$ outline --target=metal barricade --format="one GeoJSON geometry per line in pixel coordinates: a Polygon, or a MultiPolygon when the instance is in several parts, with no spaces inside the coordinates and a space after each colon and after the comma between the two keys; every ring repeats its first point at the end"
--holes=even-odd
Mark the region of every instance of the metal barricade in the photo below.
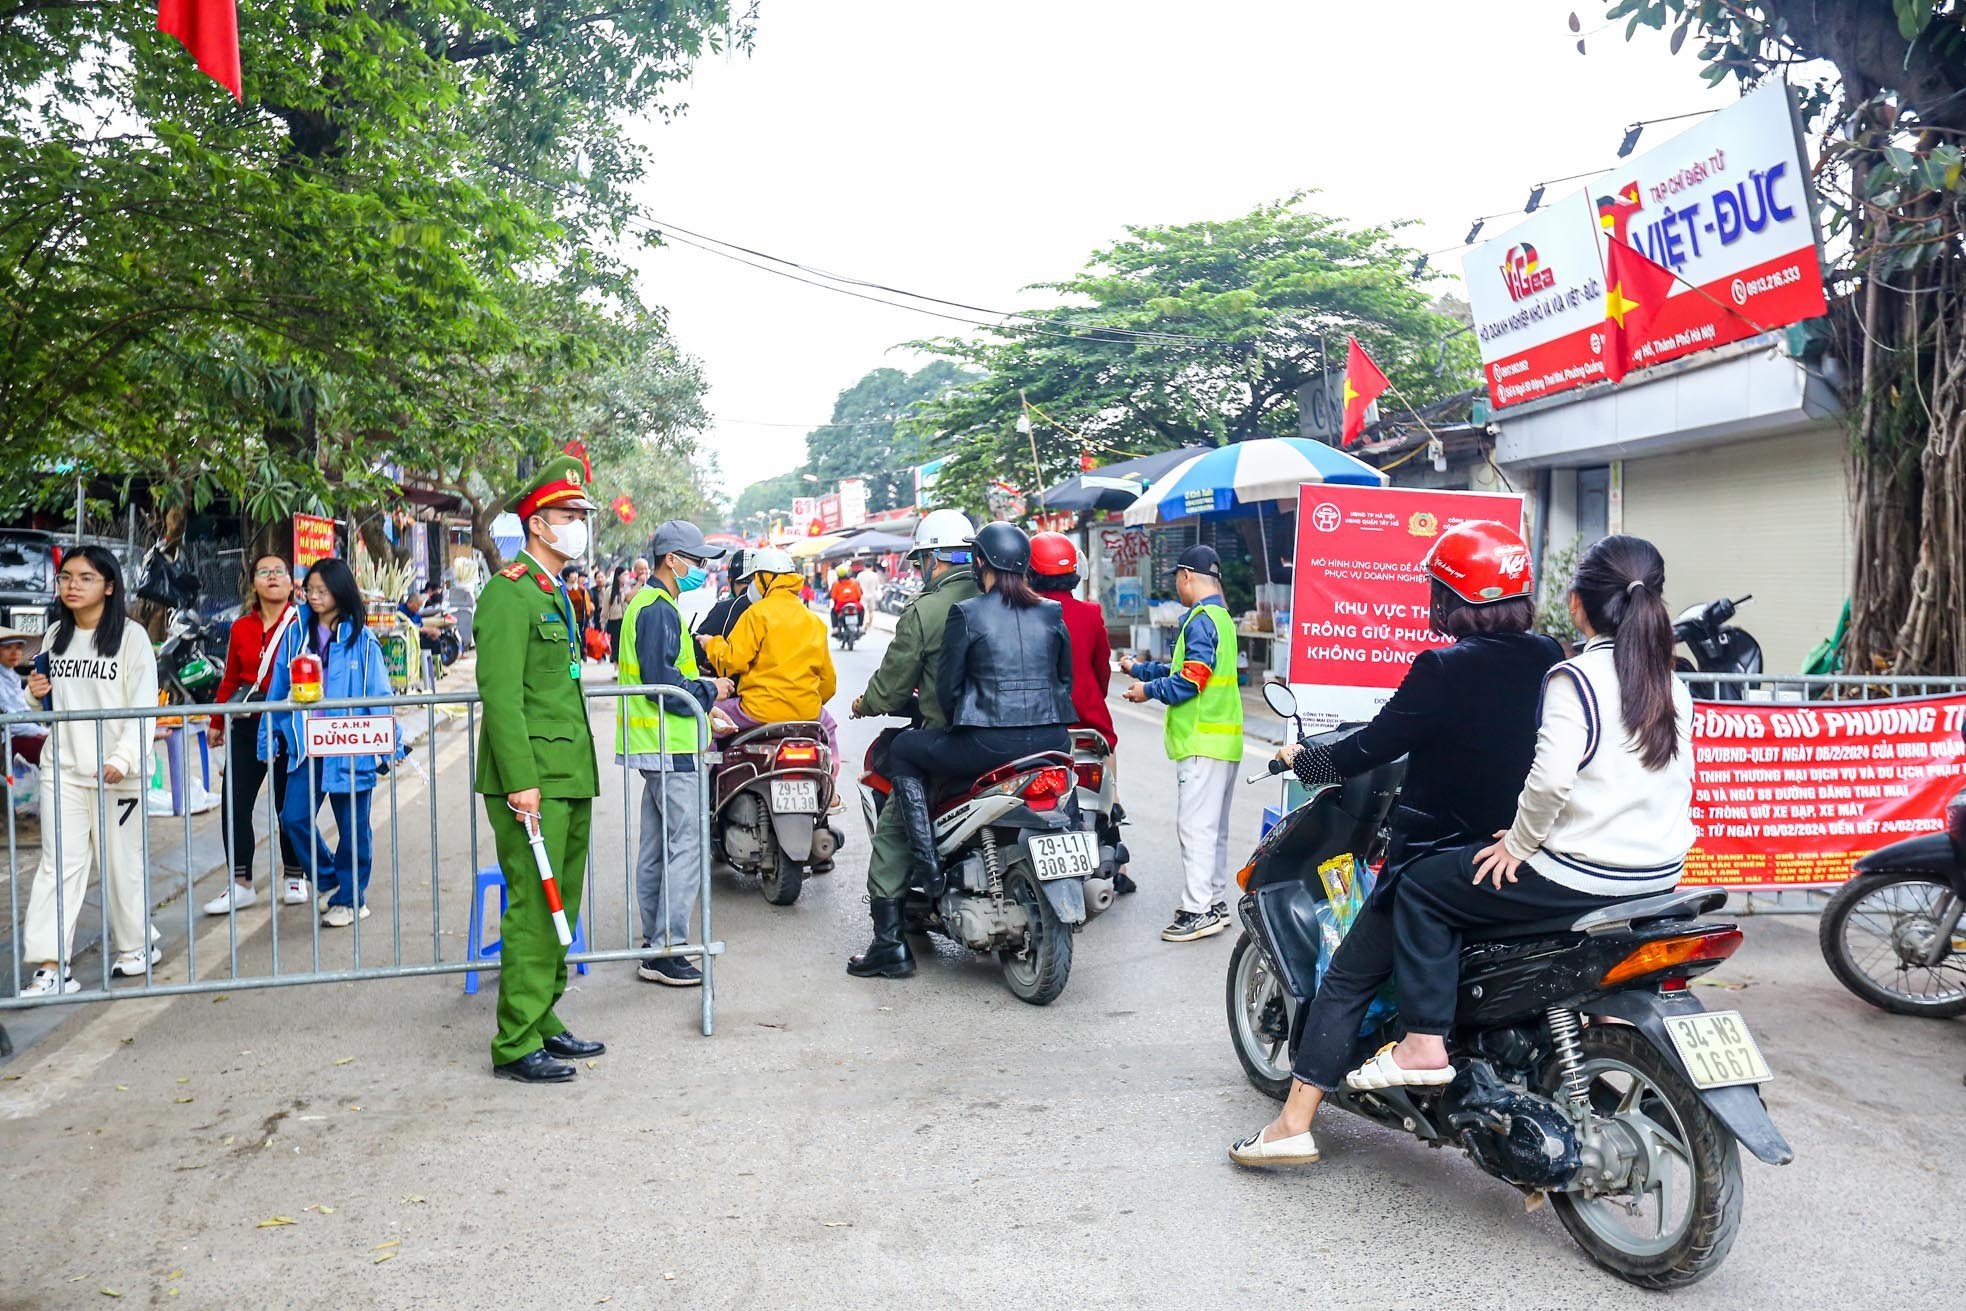
{"type": "MultiPolygon", "coordinates": [[[[498,970],[500,955],[483,953],[498,921],[482,912],[498,859],[481,857],[481,806],[504,806],[506,799],[475,794],[482,699],[475,690],[359,699],[0,715],[0,762],[14,762],[14,734],[25,723],[51,726],[41,751],[40,851],[15,816],[10,776],[5,807],[7,973],[0,983],[0,1011],[69,1003],[498,970]],[[63,741],[74,756],[76,731],[92,736],[99,762],[108,736],[136,725],[146,770],[161,744],[190,774],[197,724],[215,716],[225,724],[228,757],[257,756],[267,714],[333,717],[335,712],[388,714],[411,753],[360,791],[352,764],[344,788],[322,789],[320,760],[296,761],[280,798],[271,767],[264,787],[250,790],[228,763],[215,808],[195,814],[190,779],[183,780],[181,815],[149,816],[148,775],[106,786],[63,781],[63,741]],[[332,882],[346,871],[358,884],[347,900],[362,907],[345,929],[323,927],[323,863],[332,882]],[[236,872],[253,870],[262,839],[266,854],[254,904],[207,914],[200,903],[230,890],[236,872]],[[76,991],[21,996],[36,967],[49,959],[76,991]],[[283,822],[305,881],[305,900],[284,899],[283,822]],[[95,943],[74,941],[91,890],[99,897],[95,943]],[[150,960],[162,924],[184,936],[160,962],[150,960]],[[74,967],[93,948],[99,958],[82,970],[74,967]],[[249,733],[254,751],[235,745],[249,733]]],[[[577,925],[584,950],[568,953],[569,966],[641,959],[695,958],[702,969],[701,1032],[714,1033],[714,961],[726,948],[712,937],[708,763],[697,750],[692,769],[673,769],[668,718],[657,715],[659,756],[645,771],[621,757],[619,801],[606,773],[607,733],[632,695],[694,720],[700,749],[711,746],[709,717],[690,692],[670,685],[584,687],[590,719],[606,714],[596,731],[600,793],[593,801],[577,925]],[[621,897],[594,884],[594,869],[619,861],[621,897]]],[[[531,864],[509,877],[539,878],[531,864]]]]}

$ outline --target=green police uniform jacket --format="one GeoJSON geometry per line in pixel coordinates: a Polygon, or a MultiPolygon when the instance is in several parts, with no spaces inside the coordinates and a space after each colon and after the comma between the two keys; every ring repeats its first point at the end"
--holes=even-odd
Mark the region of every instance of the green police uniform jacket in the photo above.
{"type": "Polygon", "coordinates": [[[592,798],[598,794],[598,771],[594,742],[578,672],[580,656],[570,646],[572,619],[568,602],[548,572],[523,552],[488,581],[478,601],[474,623],[478,687],[482,699],[476,791],[493,797],[538,787],[544,798],[592,798]]]}
{"type": "Polygon", "coordinates": [[[936,694],[941,648],[950,610],[959,602],[981,595],[973,571],[966,567],[948,573],[926,586],[897,619],[895,634],[873,679],[868,684],[861,698],[862,712],[869,715],[902,715],[908,713],[918,691],[920,712],[925,728],[947,728],[949,719],[936,694]]]}

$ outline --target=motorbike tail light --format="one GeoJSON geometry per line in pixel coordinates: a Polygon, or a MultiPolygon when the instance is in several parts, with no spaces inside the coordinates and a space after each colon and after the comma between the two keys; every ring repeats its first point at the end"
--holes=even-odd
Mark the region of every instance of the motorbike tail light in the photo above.
{"type": "Polygon", "coordinates": [[[779,766],[810,766],[818,764],[820,752],[817,744],[809,741],[795,740],[782,743],[777,749],[775,759],[779,766]]]}
{"type": "Polygon", "coordinates": [[[1093,791],[1099,791],[1103,785],[1104,767],[1102,763],[1086,763],[1075,766],[1078,780],[1080,786],[1093,791]]]}
{"type": "Polygon", "coordinates": [[[1074,784],[1071,772],[1062,766],[1040,769],[1031,774],[1019,793],[1029,807],[1034,810],[1049,810],[1055,808],[1058,800],[1069,792],[1074,784]]]}
{"type": "Polygon", "coordinates": [[[1742,931],[1732,926],[1705,930],[1697,933],[1654,940],[1640,945],[1607,971],[1600,980],[1600,987],[1611,987],[1630,980],[1666,971],[1696,966],[1712,967],[1732,956],[1743,940],[1742,931]]]}

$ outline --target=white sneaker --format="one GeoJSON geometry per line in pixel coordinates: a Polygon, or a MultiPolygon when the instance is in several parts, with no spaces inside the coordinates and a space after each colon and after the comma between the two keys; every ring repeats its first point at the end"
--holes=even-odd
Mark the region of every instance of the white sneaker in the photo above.
{"type": "MultiPolygon", "coordinates": [[[[351,906],[337,904],[328,907],[322,917],[322,924],[327,927],[338,928],[349,927],[355,922],[356,914],[351,906]]],[[[360,918],[367,919],[370,915],[370,910],[365,904],[360,910],[360,918]]]]}
{"type": "Polygon", "coordinates": [[[251,906],[257,902],[257,891],[252,885],[242,885],[234,881],[228,884],[227,890],[204,905],[203,910],[207,916],[223,916],[235,910],[251,906]]]}
{"type": "Polygon", "coordinates": [[[79,993],[81,986],[72,974],[62,979],[58,986],[56,971],[42,967],[35,970],[31,980],[21,991],[20,996],[32,996],[79,993]]]}
{"type": "MultiPolygon", "coordinates": [[[[111,967],[111,975],[127,977],[143,977],[146,972],[145,953],[141,950],[126,952],[118,952],[111,967]]],[[[149,949],[148,965],[153,968],[161,962],[163,955],[160,948],[153,946],[149,949]]]]}
{"type": "Polygon", "coordinates": [[[285,905],[304,905],[309,900],[308,885],[304,879],[290,877],[285,879],[281,900],[285,905]]]}

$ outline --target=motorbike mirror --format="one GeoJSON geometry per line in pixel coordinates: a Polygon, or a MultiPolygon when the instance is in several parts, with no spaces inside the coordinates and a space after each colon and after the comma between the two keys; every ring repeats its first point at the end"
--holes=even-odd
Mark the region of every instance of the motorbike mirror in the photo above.
{"type": "Polygon", "coordinates": [[[1268,707],[1279,717],[1290,718],[1297,714],[1297,704],[1294,693],[1288,685],[1279,681],[1266,681],[1263,686],[1263,696],[1268,707]]]}

